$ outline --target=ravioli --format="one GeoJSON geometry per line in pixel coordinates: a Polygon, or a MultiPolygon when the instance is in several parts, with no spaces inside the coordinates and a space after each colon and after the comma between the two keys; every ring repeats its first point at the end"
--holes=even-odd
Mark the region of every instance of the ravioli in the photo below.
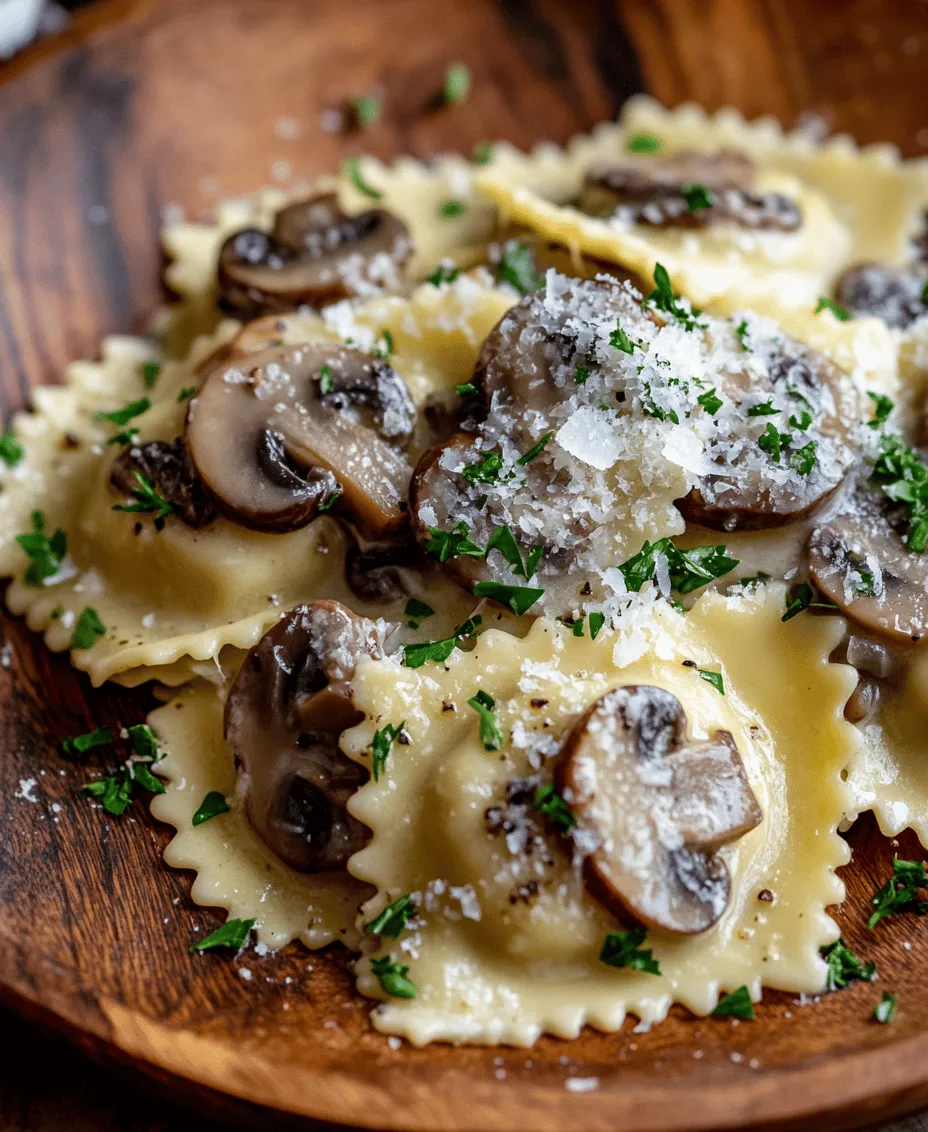
{"type": "Polygon", "coordinates": [[[542,1032],[574,1038],[585,1023],[607,1032],[619,1028],[628,1010],[648,1024],[662,1019],[674,1000],[703,1015],[714,1007],[720,991],[746,985],[756,999],[763,985],[810,992],[823,990],[826,970],[818,950],[839,934],[825,908],[844,896],[834,869],[848,860],[847,846],[835,831],[852,800],[840,774],[860,743],[859,733],[842,719],[842,707],[854,684],[853,671],[826,660],[842,631],[836,618],[782,622],[783,588],[770,585],[769,592],[737,598],[706,595],[683,617],[661,602],[616,634],[582,639],[551,622],[538,621],[524,640],[488,631],[470,654],[457,654],[446,663],[412,671],[386,663],[364,662],[355,674],[356,700],[368,719],[343,737],[343,749],[360,760],[378,728],[403,721],[411,742],[391,754],[386,775],[360,789],[350,804],[351,812],[374,830],[371,844],[348,861],[351,874],[377,887],[379,895],[362,909],[361,923],[403,894],[413,894],[418,914],[399,939],[368,947],[358,966],[358,989],[382,1001],[372,1014],[375,1027],[419,1044],[434,1040],[530,1045],[542,1032]],[[512,892],[509,851],[488,832],[485,810],[499,799],[503,782],[546,764],[575,718],[610,687],[638,683],[667,688],[681,700],[695,737],[724,727],[734,736],[765,819],[724,854],[733,879],[731,905],[715,928],[682,941],[650,932],[647,943],[660,963],[661,976],[607,967],[597,959],[605,934],[622,927],[585,893],[566,856],[528,903],[512,892]],[[493,696],[506,743],[501,752],[484,751],[468,700],[480,689],[493,696]],[[386,956],[407,966],[418,995],[409,1001],[388,997],[371,971],[371,959],[386,956]],[[725,696],[682,662],[689,661],[724,674],[725,696]]]}
{"type": "MultiPolygon", "coordinates": [[[[90,648],[74,651],[73,661],[97,684],[126,672],[135,684],[150,667],[174,682],[185,674],[171,667],[186,657],[202,662],[217,657],[225,646],[248,649],[287,607],[317,596],[354,602],[362,613],[374,611],[351,594],[344,581],[345,539],[340,527],[326,516],[293,533],[277,535],[251,531],[221,518],[202,530],[193,530],[172,519],[158,532],[148,516],[112,510],[126,501],[108,484],[115,446],[105,443],[115,427],[94,417],[101,410],[117,409],[145,394],[141,364],[153,358],[150,345],[139,340],[108,340],[100,363],[81,363],[71,367],[68,386],[36,392],[36,413],[17,415],[13,427],[27,454],[17,467],[6,472],[0,504],[0,571],[13,575],[6,602],[56,651],[67,649],[82,609],[95,609],[106,631],[90,648]],[[49,535],[58,525],[67,532],[69,554],[58,573],[38,586],[25,583],[28,561],[14,537],[29,531],[32,511],[43,511],[49,535]]],[[[386,329],[392,334],[394,349],[391,362],[420,406],[432,398],[453,398],[456,384],[469,380],[483,339],[512,302],[512,296],[467,275],[450,284],[421,286],[410,298],[386,297],[358,304],[338,303],[323,314],[287,317],[279,333],[283,341],[340,341],[349,336],[358,346],[370,348],[386,329]]],[[[152,407],[132,420],[142,440],[174,438],[182,429],[186,405],[179,394],[199,384],[198,365],[225,342],[238,324],[226,322],[212,338],[199,338],[185,362],[164,361],[150,395],[152,407]]],[[[432,589],[451,618],[464,599],[449,582],[439,577],[432,589]]],[[[402,601],[374,613],[399,618],[402,601]]]]}
{"type": "Polygon", "coordinates": [[[231,918],[254,919],[258,942],[275,951],[296,938],[313,950],[336,941],[355,948],[359,941],[355,928],[358,906],[370,893],[370,888],[341,871],[308,875],[286,868],[257,838],[235,797],[236,781],[233,756],[223,737],[223,689],[207,684],[195,682],[149,716],[148,722],[157,735],[165,757],[157,764],[158,775],[166,779],[166,791],[151,800],[152,815],[177,829],[164,852],[166,864],[198,873],[190,894],[197,904],[225,909],[231,918]],[[215,791],[227,797],[231,810],[194,827],[192,818],[208,793],[215,791]]]}

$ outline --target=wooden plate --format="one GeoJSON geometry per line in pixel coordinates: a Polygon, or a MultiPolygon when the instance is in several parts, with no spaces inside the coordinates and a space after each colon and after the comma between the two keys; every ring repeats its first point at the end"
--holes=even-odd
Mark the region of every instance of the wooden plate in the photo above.
{"type": "MultiPolygon", "coordinates": [[[[27,403],[31,386],[57,380],[68,359],[93,355],[104,333],[141,328],[160,297],[157,233],[164,209],[180,204],[190,216],[208,216],[217,198],[333,169],[347,152],[431,154],[503,135],[523,147],[543,137],[560,141],[614,112],[626,96],[645,87],[671,105],[689,97],[711,108],[733,103],[750,115],[771,112],[790,125],[807,109],[865,142],[892,140],[912,155],[923,149],[923,68],[928,39],[924,7],[904,1],[666,0],[660,4],[541,0],[106,0],[77,19],[69,31],[8,67],[0,96],[0,370],[5,412],[27,403]],[[376,88],[385,96],[386,118],[362,137],[326,133],[319,116],[352,94],[376,88]],[[471,66],[475,88],[467,104],[437,111],[433,104],[446,64],[460,58],[471,66]]],[[[48,655],[16,620],[4,615],[0,676],[0,981],[5,996],[65,1029],[88,1046],[135,1061],[147,1071],[303,1116],[384,1129],[572,1130],[851,1127],[928,1103],[928,947],[919,921],[898,916],[871,934],[865,928],[866,902],[888,873],[893,849],[865,819],[851,837],[856,857],[847,905],[837,914],[849,945],[878,964],[881,981],[825,996],[814,1005],[768,992],[755,1023],[692,1019],[680,1010],[652,1033],[586,1034],[571,1044],[543,1038],[533,1050],[393,1048],[367,1024],[367,1004],[355,997],[345,954],[309,955],[295,946],[273,959],[249,955],[250,982],[227,957],[188,955],[194,925],[208,931],[217,917],[189,902],[189,879],[159,862],[168,834],[137,805],[121,819],[109,819],[73,794],[82,777],[55,754],[61,736],[142,719],[146,693],[94,692],[61,658],[48,655]],[[870,1015],[883,987],[894,990],[901,1005],[893,1025],[877,1026],[870,1015]],[[598,1076],[597,1091],[570,1093],[565,1079],[598,1076]],[[18,781],[36,777],[38,803],[27,802],[18,781]]],[[[897,851],[920,857],[915,840],[903,836],[897,851]]]]}

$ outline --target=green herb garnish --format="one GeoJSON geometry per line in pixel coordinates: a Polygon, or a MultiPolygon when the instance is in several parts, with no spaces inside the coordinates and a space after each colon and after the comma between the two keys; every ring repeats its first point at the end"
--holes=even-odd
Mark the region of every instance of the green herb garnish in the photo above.
{"type": "Polygon", "coordinates": [[[466,521],[460,520],[451,531],[445,531],[438,528],[429,528],[430,538],[425,547],[426,552],[436,557],[440,563],[445,563],[451,558],[461,556],[480,558],[485,557],[486,551],[469,538],[469,529],[466,521]]]}
{"type": "Polygon", "coordinates": [[[674,292],[667,269],[662,264],[656,263],[653,276],[655,287],[643,302],[648,303],[668,314],[683,325],[685,330],[690,331],[698,327],[697,317],[701,312],[694,308],[690,312],[680,304],[674,292]]]}
{"type": "Polygon", "coordinates": [[[585,384],[591,375],[591,370],[586,364],[578,363],[574,371],[574,382],[579,385],[585,384]]]}
{"type": "Polygon", "coordinates": [[[70,760],[78,759],[92,750],[101,747],[112,745],[115,741],[111,730],[105,726],[78,736],[64,738],[61,743],[61,751],[64,757],[70,760]]]}
{"type": "Polygon", "coordinates": [[[699,396],[696,401],[711,415],[715,415],[724,404],[723,399],[717,396],[716,389],[712,388],[699,396]]]}
{"type": "Polygon", "coordinates": [[[136,755],[156,761],[162,757],[155,734],[147,724],[138,724],[128,728],[127,733],[133,750],[136,755]]]}
{"type": "Polygon", "coordinates": [[[556,827],[564,834],[576,825],[576,820],[564,799],[558,792],[553,782],[539,787],[533,800],[533,809],[542,814],[556,827]]]}
{"type": "Polygon", "coordinates": [[[717,672],[697,668],[696,670],[701,678],[713,686],[721,695],[725,696],[724,682],[723,673],[717,672]]]}
{"type": "Polygon", "coordinates": [[[474,595],[480,598],[489,598],[509,607],[516,616],[523,616],[544,594],[544,589],[487,581],[476,583],[473,588],[474,595]]]}
{"type": "Polygon", "coordinates": [[[10,468],[15,467],[22,459],[24,455],[24,449],[16,440],[12,429],[8,428],[0,437],[0,459],[10,468]]]}
{"type": "Polygon", "coordinates": [[[892,877],[877,892],[871,900],[876,909],[868,921],[868,926],[872,931],[881,920],[888,916],[911,911],[923,916],[928,910],[928,902],[920,899],[919,893],[928,887],[928,881],[924,862],[903,860],[894,854],[892,877]]]}
{"type": "Polygon", "coordinates": [[[159,362],[152,360],[148,360],[142,363],[141,372],[144,385],[148,389],[154,388],[160,374],[162,366],[159,362]]]}
{"type": "Polygon", "coordinates": [[[914,553],[922,553],[928,545],[928,469],[916,451],[894,436],[884,435],[881,441],[881,450],[875,464],[871,478],[879,484],[884,494],[894,501],[905,505],[907,526],[906,547],[914,553]]]}
{"type": "Polygon", "coordinates": [[[750,347],[747,344],[747,336],[749,332],[748,324],[746,319],[742,319],[735,329],[735,333],[744,352],[752,352],[750,347]]]}
{"type": "MultiPolygon", "coordinates": [[[[372,771],[375,782],[379,780],[380,774],[384,770],[393,744],[403,730],[405,724],[405,720],[398,725],[388,724],[374,733],[372,741],[372,771]]],[[[417,667],[412,664],[408,667],[417,667]]]]}
{"type": "Polygon", "coordinates": [[[543,551],[543,546],[532,548],[524,559],[520,547],[511,530],[507,525],[495,528],[487,544],[486,557],[494,550],[498,551],[509,564],[515,574],[522,577],[527,581],[532,579],[543,551]]]}
{"type": "Polygon", "coordinates": [[[814,600],[815,594],[811,586],[804,582],[786,595],[786,610],[781,620],[785,622],[791,619],[801,612],[809,608],[818,608],[835,611],[838,607],[833,603],[814,600]]]}
{"type": "Polygon", "coordinates": [[[892,412],[894,407],[894,403],[888,396],[868,391],[867,395],[874,404],[874,416],[868,423],[869,428],[879,428],[888,419],[892,412]]]}
{"type": "Polygon", "coordinates": [[[457,384],[455,388],[457,394],[462,398],[473,398],[479,396],[479,392],[476,386],[471,382],[457,384]]]}
{"type": "Polygon", "coordinates": [[[617,323],[616,328],[610,332],[609,341],[611,346],[629,355],[634,353],[637,343],[633,343],[623,328],[617,323]]]}
{"type": "Polygon", "coordinates": [[[711,194],[705,185],[698,184],[683,187],[682,193],[687,205],[687,210],[692,213],[711,208],[714,202],[711,194]]]}
{"type": "Polygon", "coordinates": [[[667,537],[653,544],[646,541],[641,551],[619,566],[629,592],[639,592],[645,582],[653,579],[655,571],[655,556],[660,553],[667,559],[672,588],[682,594],[687,594],[725,575],[738,566],[739,560],[727,556],[725,545],[704,546],[681,550],[667,537]]]}
{"type": "Polygon", "coordinates": [[[125,773],[106,776],[90,783],[83,787],[83,793],[98,800],[106,811],[115,816],[121,816],[132,802],[132,779],[125,773]]]}
{"type": "Polygon", "coordinates": [[[875,973],[875,966],[873,962],[863,963],[840,939],[829,945],[821,948],[820,954],[825,961],[827,969],[826,980],[826,989],[830,991],[842,989],[855,981],[871,981],[875,973]]]}
{"type": "Polygon", "coordinates": [[[555,434],[555,430],[551,430],[543,435],[526,453],[517,459],[516,464],[523,467],[536,458],[545,448],[555,434]]]}
{"type": "Polygon", "coordinates": [[[616,968],[627,968],[655,975],[661,975],[659,963],[654,957],[652,949],[641,948],[647,937],[647,932],[639,927],[624,932],[612,931],[606,935],[599,957],[603,963],[616,968]]]}
{"type": "Polygon", "coordinates": [[[372,199],[379,199],[383,198],[383,193],[366,182],[362,174],[359,157],[351,157],[344,162],[343,170],[355,188],[372,199]]]}
{"type": "Polygon", "coordinates": [[[481,688],[467,703],[472,707],[480,718],[479,730],[481,742],[487,751],[497,751],[503,746],[504,738],[498,722],[495,710],[496,704],[495,699],[481,688]]]}
{"type": "Polygon", "coordinates": [[[365,94],[354,97],[350,101],[351,107],[355,122],[360,129],[365,129],[371,127],[382,117],[383,105],[381,100],[371,95],[365,94]]]}
{"type": "Polygon", "coordinates": [[[435,611],[430,606],[418,599],[414,598],[410,598],[407,602],[404,611],[405,616],[412,619],[408,625],[413,628],[418,628],[420,622],[434,615],[435,611]]]}
{"type": "Polygon", "coordinates": [[[96,610],[88,606],[83,609],[76,620],[69,643],[69,648],[75,650],[85,650],[94,646],[98,638],[105,635],[106,630],[98,615],[96,610]]]}
{"type": "Polygon", "coordinates": [[[591,639],[595,640],[602,628],[605,622],[605,615],[597,610],[589,614],[589,626],[591,639]]]}
{"type": "Polygon", "coordinates": [[[178,403],[182,403],[191,398],[197,393],[198,387],[196,386],[188,386],[182,388],[178,395],[177,400],[178,403]]]}
{"type": "Polygon", "coordinates": [[[658,152],[662,149],[663,145],[662,140],[653,134],[645,133],[637,133],[629,137],[626,141],[626,151],[638,154],[650,154],[658,152]]]}
{"type": "Polygon", "coordinates": [[[141,473],[136,471],[134,475],[139,486],[131,494],[138,501],[128,505],[113,505],[112,510],[120,512],[133,513],[153,513],[153,525],[158,532],[163,529],[167,517],[173,514],[173,506],[156,491],[154,485],[141,473]]]}
{"type": "Polygon", "coordinates": [[[498,481],[503,465],[502,456],[497,452],[490,452],[477,462],[466,466],[462,469],[460,474],[471,483],[494,483],[498,481]]]}
{"type": "Polygon", "coordinates": [[[475,145],[472,154],[472,161],[478,164],[489,164],[492,160],[494,155],[494,151],[493,143],[487,142],[480,142],[475,145]]]}
{"type": "Polygon", "coordinates": [[[469,68],[466,64],[458,62],[448,66],[445,73],[443,93],[445,103],[449,105],[460,103],[466,99],[471,89],[471,73],[469,68]]]}
{"type": "Polygon", "coordinates": [[[510,284],[523,295],[528,295],[538,290],[544,284],[544,276],[536,270],[535,253],[530,246],[519,240],[509,240],[504,247],[498,270],[499,281],[510,284]]]}
{"type": "Polygon", "coordinates": [[[407,978],[408,966],[394,963],[390,957],[373,958],[370,964],[371,972],[377,977],[384,992],[393,997],[404,999],[411,999],[416,997],[417,987],[407,978]]]}
{"type": "Polygon", "coordinates": [[[804,446],[793,451],[789,455],[789,462],[791,467],[802,475],[809,476],[817,461],[816,446],[815,441],[811,441],[804,446]]]}
{"type": "Polygon", "coordinates": [[[746,986],[741,986],[734,991],[724,996],[710,1014],[714,1017],[732,1017],[745,1020],[753,1020],[756,1016],[750,994],[746,986]]]}
{"type": "Polygon", "coordinates": [[[404,666],[411,668],[419,668],[429,661],[445,662],[460,641],[474,635],[482,620],[481,615],[474,615],[455,629],[451,636],[443,639],[404,645],[404,666]]]}
{"type": "Polygon", "coordinates": [[[747,414],[748,417],[755,417],[767,415],[775,415],[781,412],[781,410],[773,406],[772,400],[749,407],[747,414]]]}
{"type": "Polygon", "coordinates": [[[791,437],[789,433],[781,433],[773,423],[768,423],[763,433],[758,440],[758,445],[770,458],[775,464],[780,462],[782,447],[790,441],[791,437]]]}
{"type": "Polygon", "coordinates": [[[243,948],[256,921],[252,919],[230,919],[209,935],[191,946],[190,952],[200,952],[218,947],[228,947],[238,952],[243,948]]]}
{"type": "Polygon", "coordinates": [[[444,201],[439,205],[438,212],[439,217],[443,219],[449,219],[458,218],[466,212],[467,208],[466,202],[458,199],[449,199],[444,201]]]}
{"type": "Polygon", "coordinates": [[[459,268],[453,265],[440,264],[427,279],[427,282],[437,287],[444,283],[451,284],[460,274],[459,268]]]}
{"type": "Polygon", "coordinates": [[[883,992],[881,999],[874,1009],[873,1015],[876,1021],[882,1024],[888,1024],[894,1020],[897,1002],[896,997],[889,992],[883,992]]]}
{"type": "Polygon", "coordinates": [[[33,529],[31,533],[16,536],[16,542],[31,560],[24,574],[24,580],[28,585],[38,586],[57,574],[67,553],[67,535],[60,527],[50,537],[46,535],[45,516],[41,511],[32,511],[31,518],[33,529]]]}
{"type": "Polygon", "coordinates": [[[840,321],[849,321],[851,317],[850,313],[833,299],[821,295],[813,313],[817,314],[827,309],[840,321]]]}
{"type": "Polygon", "coordinates": [[[192,826],[198,826],[214,818],[230,811],[230,807],[226,797],[221,791],[209,791],[192,817],[192,826]]]}
{"type": "Polygon", "coordinates": [[[405,929],[410,919],[417,911],[416,905],[410,894],[405,894],[385,908],[375,918],[364,925],[365,932],[397,939],[405,929]]]}

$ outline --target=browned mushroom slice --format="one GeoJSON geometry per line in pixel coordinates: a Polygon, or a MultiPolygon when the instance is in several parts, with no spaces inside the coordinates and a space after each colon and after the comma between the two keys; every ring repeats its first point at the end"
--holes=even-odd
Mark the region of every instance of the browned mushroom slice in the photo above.
{"type": "Polygon", "coordinates": [[[813,531],[808,544],[808,562],[811,578],[822,593],[858,625],[882,638],[899,643],[918,643],[928,630],[928,557],[908,550],[897,528],[895,509],[875,488],[861,487],[841,513],[813,531]]]}
{"type": "Polygon", "coordinates": [[[563,746],[556,770],[557,784],[577,823],[573,844],[585,854],[584,867],[588,890],[619,918],[680,935],[706,931],[720,918],[729,901],[730,879],[726,865],[717,854],[719,847],[743,836],[761,822],[762,816],[731,734],[719,730],[709,741],[687,742],[685,712],[677,698],[662,688],[630,685],[607,693],[580,719],[563,746]]]}
{"type": "Polygon", "coordinates": [[[305,873],[339,868],[367,842],[368,830],[345,810],[348,799],[367,780],[367,772],[339,750],[339,735],[364,717],[351,703],[351,678],[359,658],[383,655],[371,622],[358,618],[337,602],[319,601],[295,608],[267,632],[247,656],[229,692],[225,710],[225,734],[235,756],[240,791],[248,819],[260,838],[286,864],[305,873]]]}
{"type": "Polygon", "coordinates": [[[703,475],[696,487],[676,504],[687,520],[724,531],[772,528],[804,518],[836,491],[855,459],[850,432],[862,414],[859,398],[845,373],[827,357],[781,334],[765,353],[766,376],[759,379],[755,371],[724,375],[718,391],[732,402],[734,413],[718,417],[718,434],[706,444],[706,455],[721,470],[703,475]]]}
{"type": "Polygon", "coordinates": [[[203,528],[216,518],[216,511],[211,500],[190,461],[182,438],[178,437],[173,442],[153,441],[127,448],[114,460],[110,474],[111,485],[127,496],[131,496],[140,486],[138,474],[149,481],[159,495],[169,503],[174,514],[190,527],[203,528]]]}
{"type": "Polygon", "coordinates": [[[345,580],[352,592],[362,601],[373,604],[397,601],[413,592],[416,584],[408,572],[421,563],[421,551],[407,529],[389,543],[369,543],[358,538],[355,532],[345,525],[346,550],[345,555],[345,580]]]}
{"type": "Polygon", "coordinates": [[[897,267],[873,263],[864,263],[850,268],[839,279],[836,289],[837,301],[853,316],[872,316],[882,319],[890,328],[904,329],[928,313],[926,294],[928,287],[928,264],[920,263],[904,267],[897,267]]]}
{"type": "Polygon", "coordinates": [[[369,537],[379,538],[398,530],[406,521],[406,496],[411,469],[401,451],[415,426],[415,409],[403,380],[389,365],[348,347],[317,343],[267,349],[212,371],[189,404],[185,435],[189,455],[201,479],[221,510],[242,525],[265,531],[288,531],[307,524],[320,510],[334,505],[349,514],[369,537]]]}
{"type": "Polygon", "coordinates": [[[793,201],[779,193],[758,193],[751,190],[755,172],[754,163],[744,155],[727,151],[715,153],[685,151],[662,157],[626,156],[619,163],[596,165],[588,171],[580,201],[581,209],[594,216],[619,218],[628,222],[656,226],[704,227],[719,222],[734,223],[745,228],[793,231],[801,226],[801,214],[793,201]]]}
{"type": "Polygon", "coordinates": [[[341,212],[334,192],[288,206],[277,215],[271,234],[252,227],[236,232],[227,239],[220,250],[218,274],[220,307],[244,320],[268,313],[292,310],[303,305],[316,307],[377,288],[399,286],[402,269],[414,249],[407,228],[399,218],[383,210],[370,210],[351,217],[341,212]]]}

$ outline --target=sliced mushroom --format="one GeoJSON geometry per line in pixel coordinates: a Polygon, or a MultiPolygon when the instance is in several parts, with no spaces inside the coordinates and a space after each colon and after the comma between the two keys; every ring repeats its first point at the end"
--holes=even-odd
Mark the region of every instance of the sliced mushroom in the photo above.
{"type": "Polygon", "coordinates": [[[367,772],[339,750],[339,735],[364,717],[352,704],[350,683],[357,661],[364,655],[379,657],[383,653],[372,623],[359,618],[334,601],[319,601],[295,608],[267,632],[247,656],[229,692],[225,710],[225,734],[235,756],[241,796],[249,822],[263,842],[287,865],[302,872],[319,872],[343,867],[348,858],[368,841],[368,830],[345,810],[348,799],[367,780],[367,772]]]}
{"type": "Polygon", "coordinates": [[[722,916],[730,896],[730,876],[717,850],[758,826],[762,816],[731,734],[718,730],[709,741],[687,742],[685,712],[676,696],[652,685],[620,687],[600,698],[579,721],[563,746],[556,768],[556,782],[577,823],[573,844],[583,853],[587,889],[617,917],[684,936],[707,930],[722,916]]]}
{"type": "Polygon", "coordinates": [[[362,601],[373,604],[398,601],[414,592],[415,584],[409,574],[411,568],[421,563],[421,551],[408,532],[404,532],[405,536],[388,543],[368,543],[359,539],[352,530],[346,528],[345,579],[352,592],[362,601]]]}
{"type": "Polygon", "coordinates": [[[189,459],[183,438],[179,437],[172,442],[154,441],[128,447],[114,460],[110,474],[110,483],[120,492],[130,497],[140,486],[137,476],[141,475],[151,483],[157,493],[170,504],[174,514],[190,527],[203,528],[216,518],[216,511],[210,498],[189,459]]]}
{"type": "Polygon", "coordinates": [[[335,506],[352,517],[369,538],[388,536],[406,523],[406,496],[411,469],[400,449],[410,439],[415,423],[415,409],[403,380],[388,364],[345,346],[317,343],[267,349],[211,371],[188,407],[185,436],[192,463],[220,509],[243,526],[280,533],[306,525],[325,507],[335,506]]]}
{"type": "Polygon", "coordinates": [[[838,302],[854,316],[872,316],[882,319],[890,328],[904,329],[928,313],[926,294],[928,287],[928,263],[916,263],[903,268],[875,263],[864,263],[850,268],[837,280],[836,295],[838,302]]]}
{"type": "Polygon", "coordinates": [[[755,175],[755,164],[745,155],[728,151],[713,153],[684,151],[668,156],[626,156],[618,163],[596,165],[587,172],[580,200],[580,207],[590,215],[617,218],[625,222],[661,226],[703,227],[720,222],[733,223],[745,228],[793,231],[801,227],[802,217],[794,201],[778,193],[758,193],[751,190],[755,175]]]}
{"type": "Polygon", "coordinates": [[[862,414],[859,398],[845,372],[823,355],[781,333],[761,354],[766,364],[766,374],[760,377],[754,369],[720,376],[719,392],[735,406],[733,415],[719,416],[719,436],[706,444],[706,454],[721,470],[701,476],[697,486],[676,504],[687,520],[724,531],[765,529],[782,525],[807,516],[835,492],[856,459],[851,430],[862,414]],[[763,432],[770,426],[789,438],[779,452],[762,447],[763,432]],[[770,415],[752,415],[752,409],[766,401],[778,410],[770,415]],[[793,423],[809,414],[805,429],[793,423]],[[799,454],[805,448],[806,460],[799,454]]]}
{"type": "Polygon", "coordinates": [[[880,638],[898,643],[917,643],[928,632],[928,556],[908,550],[903,539],[901,508],[891,503],[876,487],[862,484],[841,512],[813,531],[807,549],[810,576],[820,591],[854,622],[880,638]]]}
{"type": "Polygon", "coordinates": [[[350,217],[342,212],[334,192],[290,205],[278,213],[271,233],[249,227],[231,235],[220,249],[218,274],[220,307],[243,320],[270,313],[293,310],[303,305],[317,307],[354,295],[369,294],[381,288],[395,288],[400,284],[402,269],[414,249],[405,223],[391,213],[376,208],[350,217]]]}

